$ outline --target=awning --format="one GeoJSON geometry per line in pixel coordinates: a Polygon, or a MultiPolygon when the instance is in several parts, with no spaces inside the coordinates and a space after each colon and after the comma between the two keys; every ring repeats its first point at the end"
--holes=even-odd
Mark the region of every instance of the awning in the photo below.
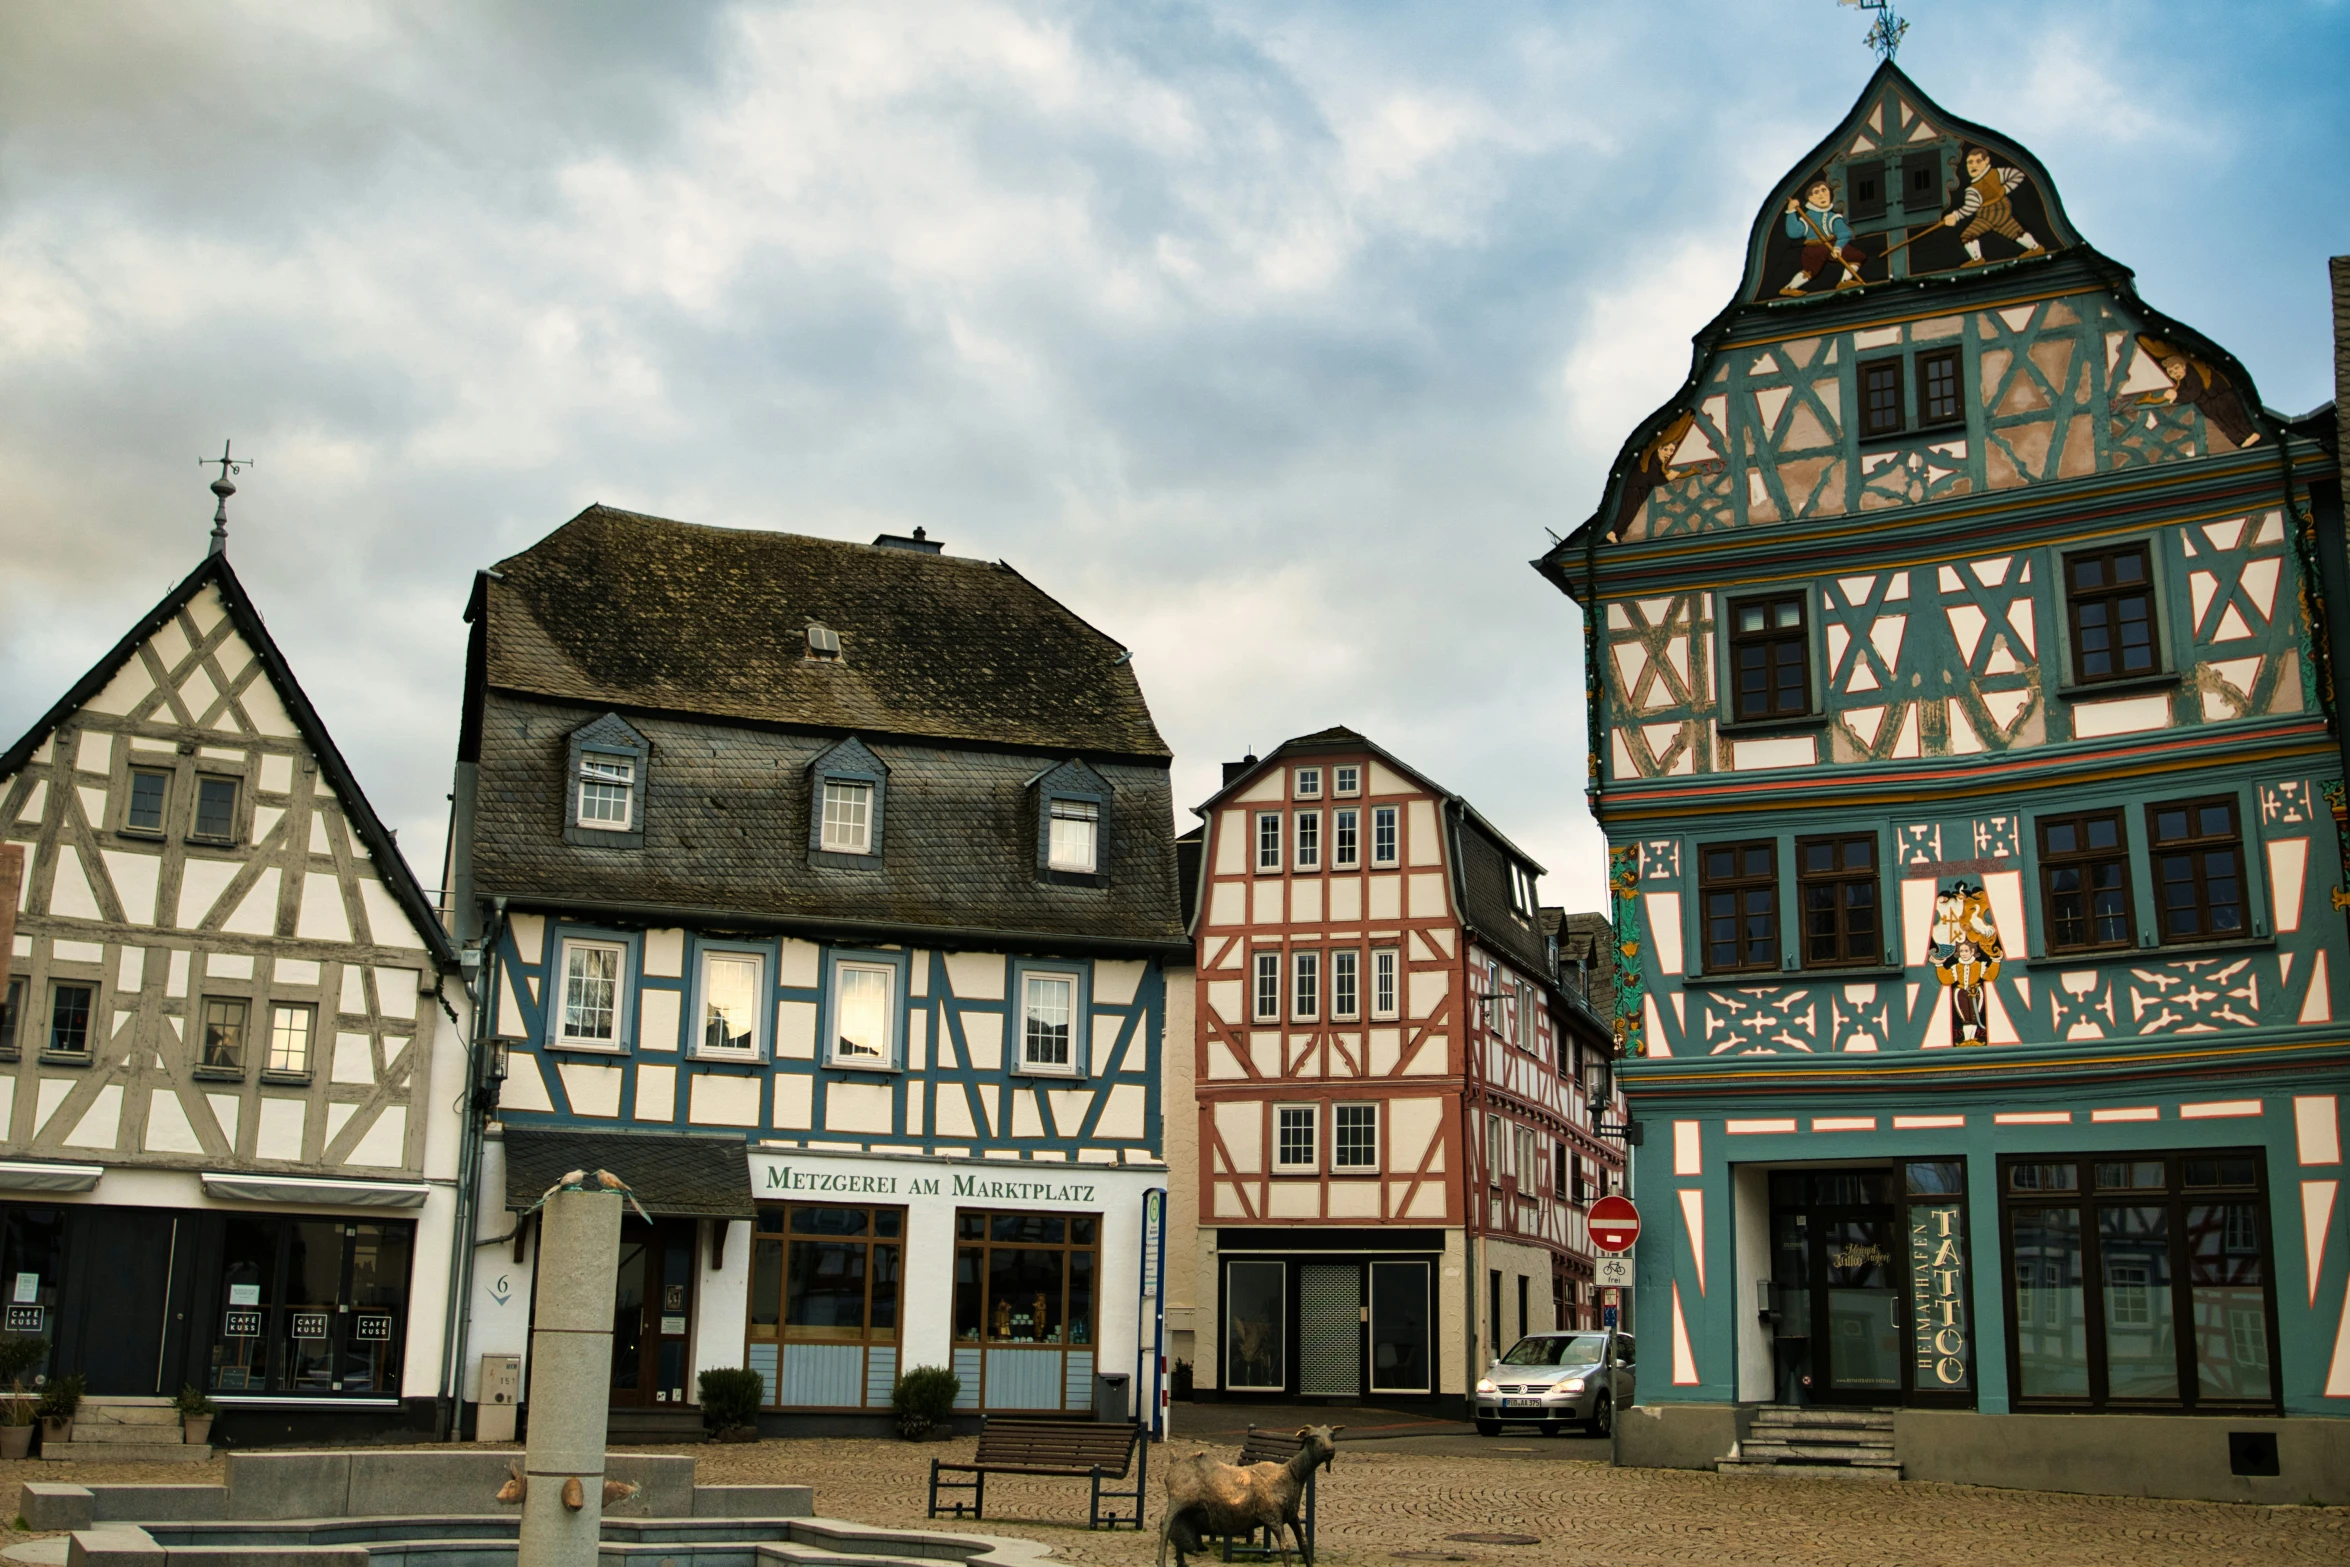
{"type": "Polygon", "coordinates": [[[415,1208],[423,1205],[431,1189],[427,1184],[203,1172],[199,1179],[206,1194],[218,1199],[287,1205],[415,1208]]]}
{"type": "Polygon", "coordinates": [[[572,1171],[606,1171],[628,1184],[647,1213],[658,1216],[748,1219],[755,1216],[746,1144],[740,1137],[648,1132],[606,1132],[509,1126],[504,1130],[506,1206],[510,1212],[528,1209],[572,1171]]]}
{"type": "Polygon", "coordinates": [[[0,1190],[79,1193],[93,1190],[106,1170],[102,1166],[0,1161],[0,1190]]]}

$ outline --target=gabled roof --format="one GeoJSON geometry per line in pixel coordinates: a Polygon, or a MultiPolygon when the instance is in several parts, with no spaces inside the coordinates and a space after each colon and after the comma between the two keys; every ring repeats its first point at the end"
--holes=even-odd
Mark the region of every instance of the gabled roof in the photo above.
{"type": "Polygon", "coordinates": [[[490,687],[584,704],[831,730],[1163,760],[1171,755],[1150,716],[1125,649],[1004,564],[792,534],[706,527],[597,505],[482,576],[466,618],[486,622],[486,682],[490,687]],[[811,623],[839,634],[839,657],[809,657],[811,623]]]}
{"type": "Polygon", "coordinates": [[[0,779],[21,771],[39,746],[99,694],[165,623],[208,585],[216,588],[233,625],[254,651],[273,688],[326,777],[384,881],[433,955],[445,967],[455,964],[456,950],[390,832],[385,828],[229,564],[226,553],[210,554],[160,601],[13,745],[0,754],[0,779]]]}

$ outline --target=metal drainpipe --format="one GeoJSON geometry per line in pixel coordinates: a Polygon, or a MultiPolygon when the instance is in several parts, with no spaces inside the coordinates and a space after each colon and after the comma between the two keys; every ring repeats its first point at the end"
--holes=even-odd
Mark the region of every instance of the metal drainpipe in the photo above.
{"type": "Polygon", "coordinates": [[[449,1442],[462,1441],[462,1389],[466,1347],[469,1341],[471,1288],[475,1268],[481,1173],[483,1165],[485,1068],[493,1042],[485,1038],[497,942],[505,922],[501,909],[483,930],[472,998],[471,1031],[464,1110],[464,1139],[461,1149],[458,1212],[449,1324],[443,1339],[448,1347],[443,1380],[450,1399],[449,1442]]]}

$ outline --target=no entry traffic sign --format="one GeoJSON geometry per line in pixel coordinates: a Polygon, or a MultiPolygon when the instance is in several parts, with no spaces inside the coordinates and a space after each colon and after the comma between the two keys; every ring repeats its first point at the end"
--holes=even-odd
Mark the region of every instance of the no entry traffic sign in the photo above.
{"type": "Polygon", "coordinates": [[[1588,1216],[1588,1227],[1593,1242],[1601,1251],[1613,1254],[1627,1252],[1633,1247],[1640,1229],[1640,1219],[1635,1205],[1628,1199],[1619,1195],[1607,1195],[1593,1204],[1588,1216]]]}

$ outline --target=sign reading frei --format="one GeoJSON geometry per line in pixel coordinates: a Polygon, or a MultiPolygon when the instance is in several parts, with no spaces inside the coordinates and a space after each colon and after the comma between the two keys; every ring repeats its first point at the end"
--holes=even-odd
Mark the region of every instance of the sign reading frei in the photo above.
{"type": "Polygon", "coordinates": [[[1634,1261],[1629,1253],[1607,1253],[1595,1259],[1596,1283],[1602,1288],[1623,1288],[1634,1284],[1634,1261]]]}
{"type": "Polygon", "coordinates": [[[1640,1219],[1636,1206],[1628,1199],[1618,1194],[1600,1197],[1591,1207],[1588,1218],[1588,1227],[1594,1245],[1606,1253],[1624,1253],[1631,1249],[1640,1231],[1640,1219]]]}

